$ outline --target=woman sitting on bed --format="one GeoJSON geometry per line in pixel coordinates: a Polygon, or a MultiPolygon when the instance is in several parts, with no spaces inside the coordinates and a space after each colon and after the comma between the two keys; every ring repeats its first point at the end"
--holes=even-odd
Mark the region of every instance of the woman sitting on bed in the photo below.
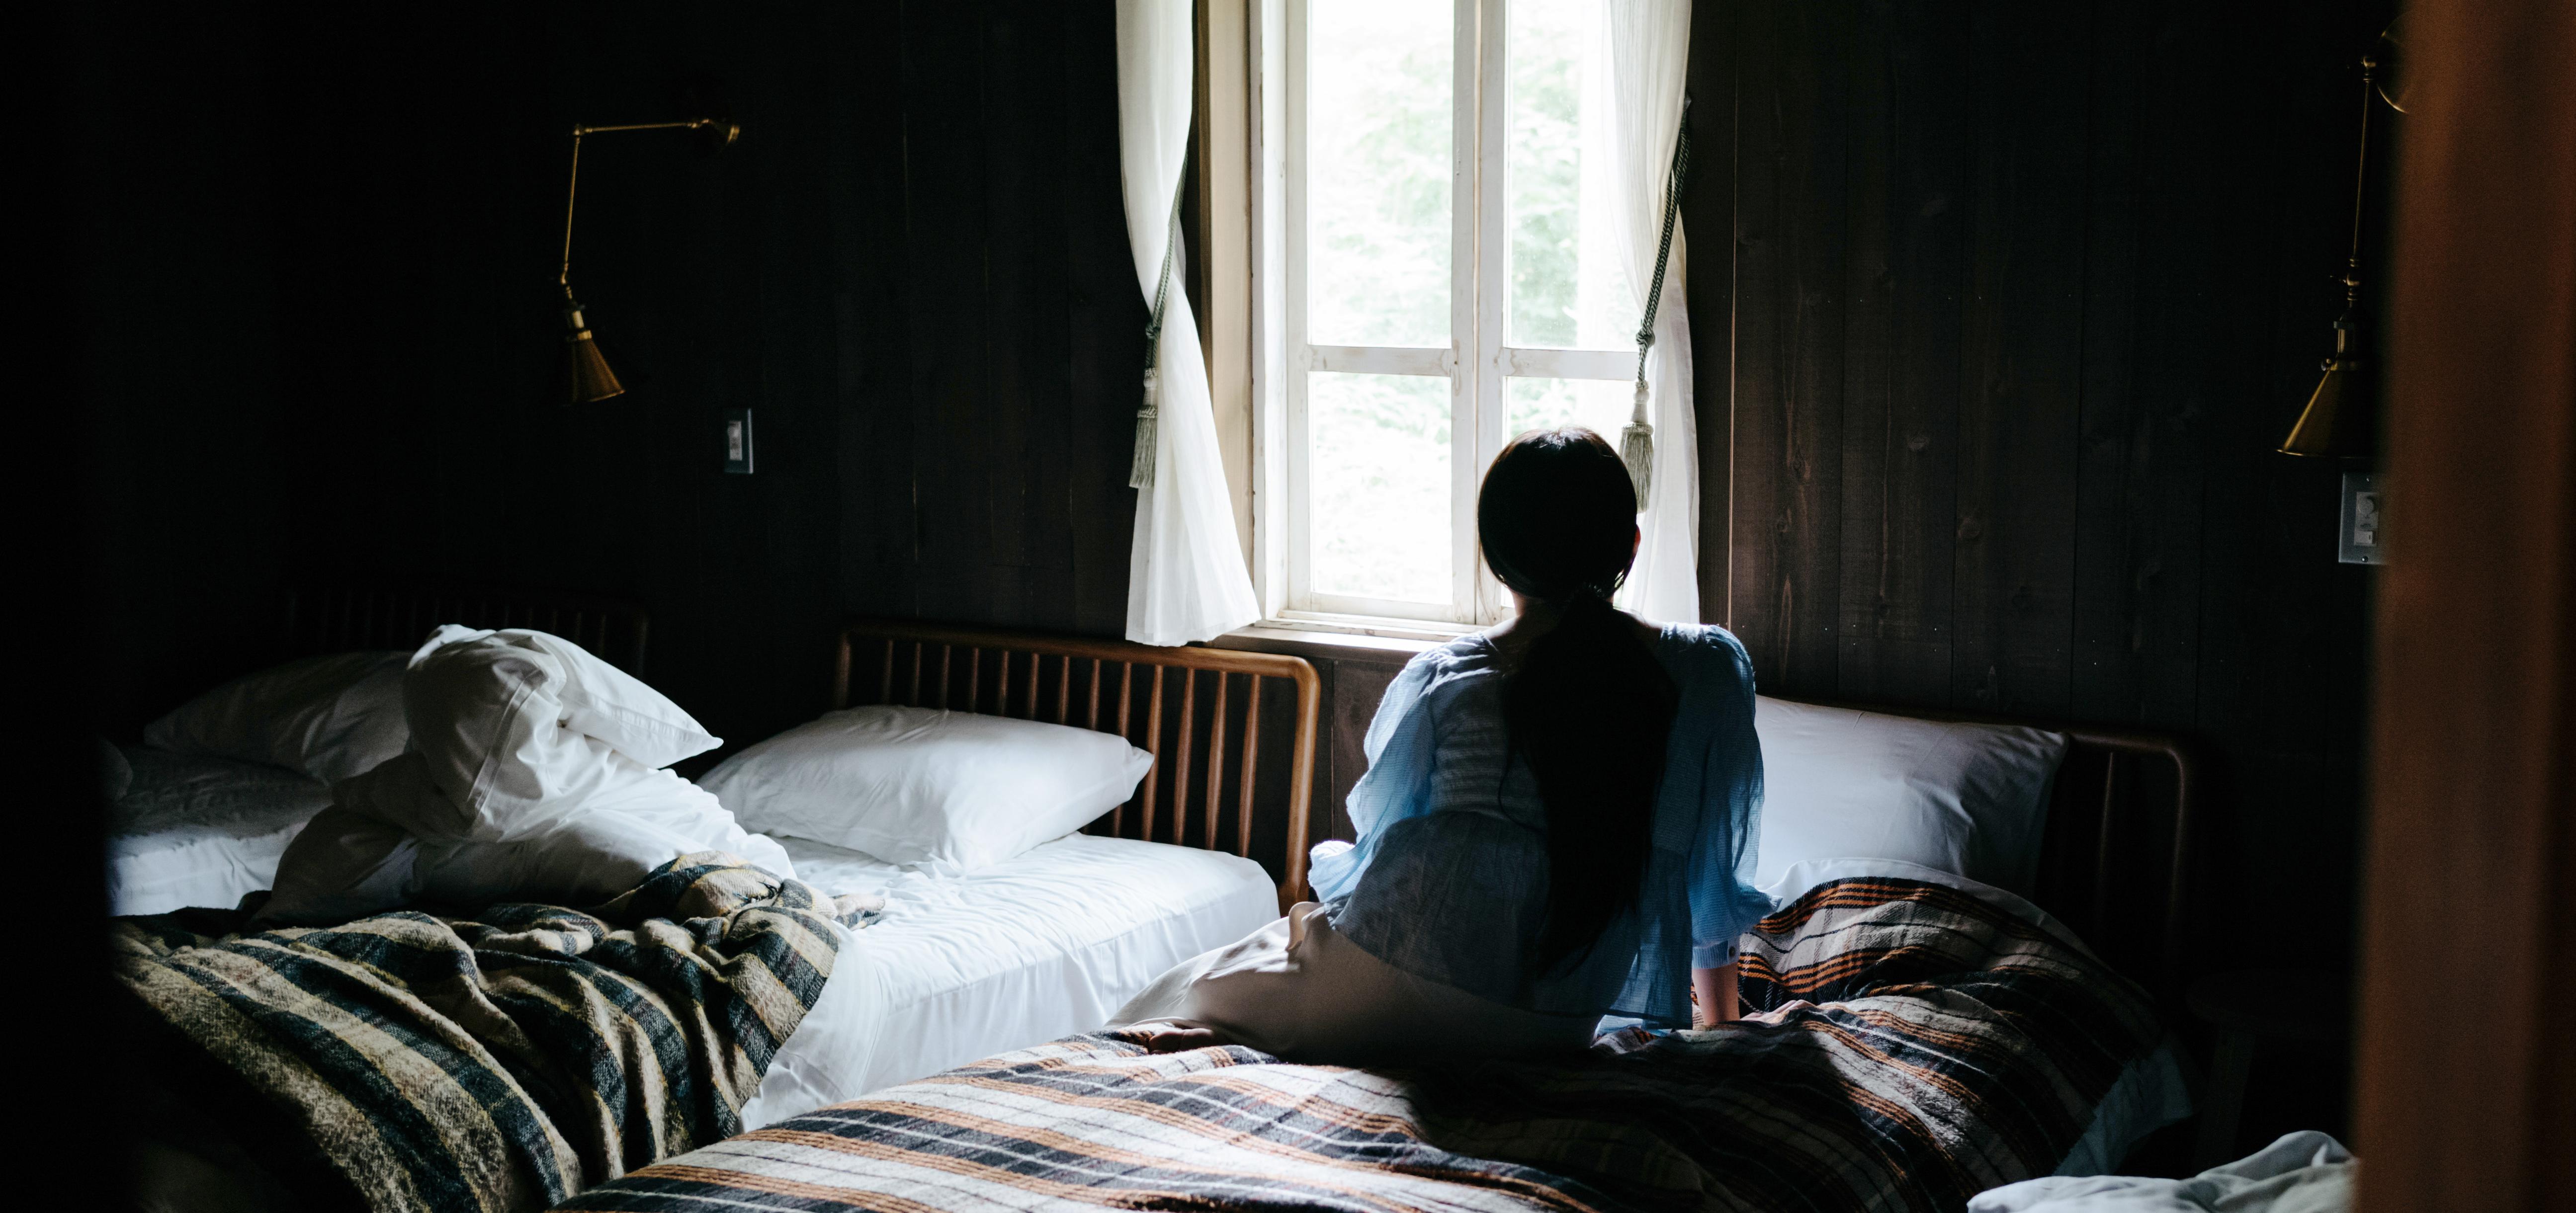
{"type": "Polygon", "coordinates": [[[1705,1026],[1735,1018],[1734,939],[1770,907],[1750,885],[1762,775],[1753,719],[1754,678],[1743,646],[1719,627],[1641,622],[1609,605],[1634,560],[1636,499],[1621,458],[1594,432],[1576,427],[1521,435],[1492,464],[1477,502],[1483,557],[1514,597],[1515,619],[1416,656],[1386,694],[1365,740],[1370,766],[1347,802],[1359,841],[1317,846],[1311,878],[1318,897],[1252,937],[1167,972],[1112,1020],[1164,1051],[1231,1041],[1298,1061],[1341,1062],[1525,1053],[1587,1046],[1605,1014],[1663,1026],[1705,1026]]]}

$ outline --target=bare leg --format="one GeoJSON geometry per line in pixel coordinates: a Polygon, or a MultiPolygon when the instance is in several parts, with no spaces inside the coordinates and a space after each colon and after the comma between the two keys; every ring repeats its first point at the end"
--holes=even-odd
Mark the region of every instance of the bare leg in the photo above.
{"type": "Polygon", "coordinates": [[[1705,1028],[1734,1021],[1739,1018],[1738,968],[1731,962],[1725,966],[1714,968],[1697,968],[1692,971],[1694,1002],[1694,1027],[1705,1028]]]}

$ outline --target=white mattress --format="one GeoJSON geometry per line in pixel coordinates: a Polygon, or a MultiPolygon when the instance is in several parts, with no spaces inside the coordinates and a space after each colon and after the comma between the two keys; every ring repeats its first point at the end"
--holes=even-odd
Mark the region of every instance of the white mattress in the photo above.
{"type": "Polygon", "coordinates": [[[966,875],[944,876],[895,867],[859,853],[799,839],[782,839],[802,879],[830,893],[884,891],[889,904],[882,920],[845,938],[827,990],[772,1062],[759,1095],[742,1112],[746,1130],[1005,1051],[1096,1028],[1127,1000],[1170,966],[1245,936],[1279,916],[1275,885],[1258,864],[1235,856],[1130,840],[1074,835],[966,875]]]}
{"type": "Polygon", "coordinates": [[[219,758],[174,754],[142,747],[122,747],[134,775],[129,789],[113,804],[108,841],[110,913],[117,915],[154,914],[189,907],[233,908],[248,893],[270,887],[281,855],[306,822],[331,801],[326,784],[294,771],[219,758]]]}

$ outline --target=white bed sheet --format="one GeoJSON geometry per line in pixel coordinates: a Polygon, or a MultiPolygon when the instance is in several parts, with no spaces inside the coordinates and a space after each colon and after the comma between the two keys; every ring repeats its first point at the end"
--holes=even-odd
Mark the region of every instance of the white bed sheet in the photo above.
{"type": "Polygon", "coordinates": [[[117,915],[156,914],[188,907],[232,908],[248,893],[270,887],[281,855],[311,817],[331,802],[328,786],[299,772],[222,758],[175,754],[146,747],[121,747],[134,775],[127,792],[113,804],[108,841],[110,913],[117,915]]]}
{"type": "Polygon", "coordinates": [[[832,978],[811,1012],[774,1058],[759,1094],[742,1112],[746,1130],[999,1053],[1098,1028],[1129,998],[1179,961],[1236,941],[1279,917],[1275,884],[1257,863],[1230,855],[1130,840],[1073,835],[963,876],[897,867],[857,852],[800,839],[782,838],[801,879],[829,893],[882,892],[889,901],[883,920],[845,937],[832,978]]]}

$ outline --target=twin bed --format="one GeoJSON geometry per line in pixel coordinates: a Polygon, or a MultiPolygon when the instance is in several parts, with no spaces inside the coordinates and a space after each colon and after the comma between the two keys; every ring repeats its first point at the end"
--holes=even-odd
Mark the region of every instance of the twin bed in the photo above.
{"type": "MultiPolygon", "coordinates": [[[[1303,849],[1275,874],[1250,859],[1241,827],[1251,804],[1302,803],[1310,793],[1317,690],[1313,669],[1297,658],[932,629],[892,621],[854,623],[841,640],[834,707],[892,702],[1068,723],[1117,732],[1159,759],[1134,798],[1085,832],[971,872],[938,875],[808,839],[781,839],[804,881],[826,892],[883,892],[889,904],[781,1061],[780,1078],[745,1112],[746,1124],[908,1080],[1004,1050],[1095,1026],[1166,967],[1247,934],[1279,913],[1285,879],[1302,879],[1303,849]],[[1235,815],[1212,810],[1220,793],[1235,815]]],[[[110,877],[112,911],[131,916],[233,904],[267,886],[288,843],[331,796],[321,779],[275,766],[127,745],[132,782],[117,802],[110,877]]],[[[291,601],[281,657],[406,649],[440,622],[555,631],[632,673],[643,671],[648,619],[640,609],[612,602],[521,591],[364,589],[305,591],[291,601]]]]}
{"type": "MultiPolygon", "coordinates": [[[[539,1191],[583,1208],[937,1208],[1214,1203],[1298,1207],[1759,1207],[1795,1192],[1817,1207],[1956,1203],[1980,1187],[2081,1164],[2107,1168],[2143,1129],[2171,1116],[2172,1067],[2155,1011],[2173,1006],[2186,962],[2194,774],[2184,750],[2156,736],[2075,728],[2053,786],[2031,901],[1898,864],[1824,866],[1748,939],[1747,1027],[1716,1035],[1620,1033],[1578,1063],[1387,1075],[1285,1064],[1237,1048],[1158,1056],[1092,1028],[1170,964],[1245,935],[1304,894],[1318,693],[1314,671],[1297,658],[1213,649],[1170,649],[888,621],[858,621],[841,638],[834,706],[894,702],[1116,732],[1157,758],[1133,798],[1080,833],[964,874],[908,870],[820,842],[785,841],[800,878],[820,892],[882,891],[886,905],[840,954],[721,1142],[640,1168],[654,1150],[539,1191]]],[[[645,617],[631,608],[538,595],[437,595],[368,591],[304,596],[294,616],[298,652],[400,647],[439,622],[552,629],[633,671],[642,665],[645,617]]],[[[200,823],[198,848],[258,842],[200,823]]],[[[232,881],[258,876],[253,854],[232,881]]]]}

